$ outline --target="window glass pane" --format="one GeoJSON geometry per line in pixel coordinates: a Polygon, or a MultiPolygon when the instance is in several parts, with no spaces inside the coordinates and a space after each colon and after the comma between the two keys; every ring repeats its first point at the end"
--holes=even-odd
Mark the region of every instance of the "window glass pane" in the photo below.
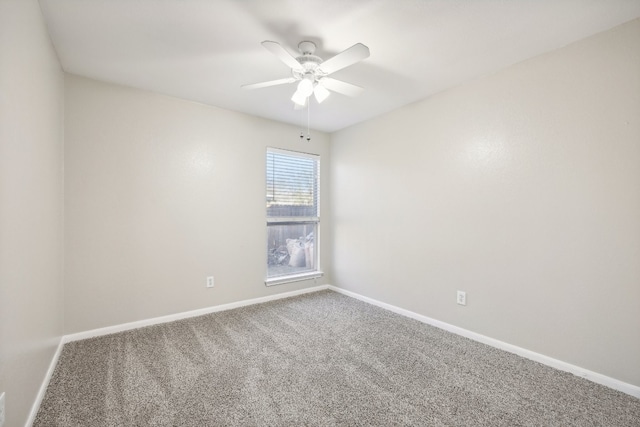
{"type": "Polygon", "coordinates": [[[266,166],[267,217],[318,217],[318,179],[319,161],[317,157],[293,152],[287,154],[268,150],[266,166]]]}
{"type": "Polygon", "coordinates": [[[319,156],[311,154],[268,148],[266,160],[266,204],[268,241],[267,242],[267,278],[271,279],[318,271],[318,247],[316,241],[319,219],[319,156]]]}
{"type": "Polygon", "coordinates": [[[316,264],[317,248],[315,236],[317,235],[317,224],[313,223],[299,223],[301,224],[272,225],[268,225],[267,229],[268,233],[268,257],[267,261],[268,267],[267,277],[282,276],[314,271],[316,270],[316,264]]]}

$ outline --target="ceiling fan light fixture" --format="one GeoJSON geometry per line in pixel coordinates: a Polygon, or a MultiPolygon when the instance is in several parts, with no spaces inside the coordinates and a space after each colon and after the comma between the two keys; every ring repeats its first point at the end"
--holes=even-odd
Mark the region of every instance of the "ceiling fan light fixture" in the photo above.
{"type": "Polygon", "coordinates": [[[316,99],[318,103],[322,103],[325,99],[329,97],[330,93],[324,86],[318,83],[315,88],[314,90],[314,94],[316,99]]]}
{"type": "Polygon", "coordinates": [[[300,56],[296,57],[292,55],[277,42],[266,40],[261,44],[291,69],[291,77],[241,86],[245,89],[255,89],[297,82],[297,88],[291,99],[295,104],[295,110],[307,106],[309,97],[314,94],[317,102],[321,103],[333,92],[349,96],[355,96],[362,92],[363,88],[328,77],[331,74],[365,59],[370,55],[369,48],[359,42],[325,61],[314,54],[316,46],[313,42],[304,41],[299,44],[300,56]]]}
{"type": "Polygon", "coordinates": [[[297,92],[300,93],[306,97],[310,96],[313,93],[314,89],[313,80],[313,76],[309,75],[310,76],[305,76],[300,82],[297,88],[297,92]]]}
{"type": "Polygon", "coordinates": [[[296,104],[301,106],[305,106],[307,101],[308,95],[306,95],[298,89],[293,95],[291,99],[296,104]]]}

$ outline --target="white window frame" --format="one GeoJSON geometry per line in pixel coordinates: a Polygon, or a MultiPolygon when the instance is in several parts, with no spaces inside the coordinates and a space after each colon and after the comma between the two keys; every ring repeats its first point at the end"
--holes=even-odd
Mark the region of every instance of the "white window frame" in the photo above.
{"type": "Polygon", "coordinates": [[[308,153],[271,147],[267,147],[265,155],[265,189],[267,189],[266,174],[266,160],[270,152],[293,156],[310,158],[318,162],[316,189],[317,193],[317,216],[291,217],[269,217],[265,209],[266,223],[266,234],[265,239],[267,252],[269,246],[267,237],[270,226],[285,225],[298,225],[311,224],[315,225],[314,238],[314,263],[315,269],[311,271],[269,277],[269,264],[266,265],[265,278],[265,285],[270,286],[318,278],[323,276],[320,264],[320,206],[321,200],[320,177],[320,162],[321,158],[319,154],[308,153]]]}

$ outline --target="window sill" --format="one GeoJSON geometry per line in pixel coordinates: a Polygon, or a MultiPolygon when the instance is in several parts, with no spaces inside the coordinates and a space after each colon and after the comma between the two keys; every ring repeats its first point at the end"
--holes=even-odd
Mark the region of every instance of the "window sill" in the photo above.
{"type": "Polygon", "coordinates": [[[284,276],[274,277],[265,279],[265,286],[272,286],[281,284],[301,281],[313,279],[321,277],[325,274],[321,271],[313,271],[313,272],[284,276]]]}

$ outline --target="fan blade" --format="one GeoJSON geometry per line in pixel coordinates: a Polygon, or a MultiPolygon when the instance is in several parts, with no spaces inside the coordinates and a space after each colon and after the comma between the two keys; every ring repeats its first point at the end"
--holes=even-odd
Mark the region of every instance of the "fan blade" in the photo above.
{"type": "Polygon", "coordinates": [[[304,71],[304,69],[300,63],[286,50],[282,47],[279,43],[271,41],[263,41],[261,44],[268,50],[275,55],[279,59],[288,66],[293,69],[304,71]]]}
{"type": "Polygon", "coordinates": [[[292,77],[288,78],[285,78],[277,80],[270,81],[252,84],[249,84],[241,86],[242,89],[255,89],[273,86],[284,84],[292,83],[296,81],[296,79],[292,77]]]}
{"type": "Polygon", "coordinates": [[[344,68],[356,63],[370,56],[369,48],[361,43],[358,43],[349,48],[329,59],[321,63],[319,67],[325,74],[330,74],[344,68]]]}
{"type": "Polygon", "coordinates": [[[354,97],[358,95],[363,92],[363,88],[355,85],[331,78],[327,77],[323,77],[321,81],[325,88],[338,93],[349,96],[354,97]]]}

